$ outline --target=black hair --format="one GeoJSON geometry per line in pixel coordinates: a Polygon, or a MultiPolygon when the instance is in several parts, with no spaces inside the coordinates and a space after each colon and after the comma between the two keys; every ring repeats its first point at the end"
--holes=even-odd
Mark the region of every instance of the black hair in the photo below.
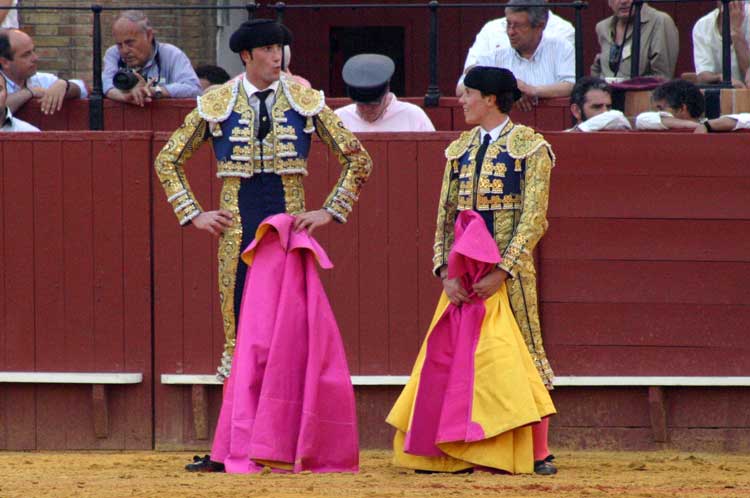
{"type": "Polygon", "coordinates": [[[589,76],[580,78],[575,84],[572,90],[570,98],[570,105],[575,104],[582,110],[586,100],[586,94],[592,90],[600,90],[610,95],[612,94],[612,90],[609,84],[603,79],[596,77],[589,76]]]}
{"type": "Polygon", "coordinates": [[[230,75],[221,67],[213,65],[201,65],[194,68],[199,79],[205,79],[212,84],[223,84],[231,79],[230,75]]]}
{"type": "Polygon", "coordinates": [[[667,82],[658,87],[652,92],[652,100],[664,100],[670,108],[676,109],[680,109],[684,103],[686,105],[688,112],[692,118],[698,118],[702,116],[705,111],[705,100],[703,95],[699,88],[694,84],[684,80],[676,79],[667,82]]]}
{"type": "Polygon", "coordinates": [[[0,32],[0,57],[4,58],[8,60],[13,60],[13,53],[10,42],[9,35],[10,29],[2,29],[0,32]]]}

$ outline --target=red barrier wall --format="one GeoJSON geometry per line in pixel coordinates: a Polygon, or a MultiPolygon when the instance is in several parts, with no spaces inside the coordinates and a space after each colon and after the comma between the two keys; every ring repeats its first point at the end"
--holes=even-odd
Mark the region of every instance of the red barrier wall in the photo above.
{"type": "Polygon", "coordinates": [[[91,385],[22,384],[0,384],[0,449],[151,449],[151,270],[149,161],[152,134],[143,132],[117,133],[0,134],[0,315],[0,370],[21,371],[142,372],[143,384],[109,387],[109,438],[97,439],[93,431],[91,385]]]}
{"type": "MultiPolygon", "coordinates": [[[[104,111],[106,131],[137,130],[172,131],[180,125],[187,114],[195,108],[195,99],[170,99],[154,102],[143,108],[124,104],[105,99],[104,111]]],[[[19,118],[32,123],[44,131],[89,130],[88,100],[68,100],[61,111],[50,116],[42,114],[38,103],[32,102],[21,108],[17,114],[19,118]]],[[[512,118],[516,121],[543,130],[563,130],[572,126],[568,98],[542,100],[531,112],[512,111],[512,118]]],[[[470,128],[465,123],[461,105],[456,97],[442,97],[438,107],[424,107],[424,99],[420,97],[407,97],[401,99],[424,108],[438,131],[464,130],[470,128]]],[[[336,109],[352,102],[347,98],[328,98],[327,103],[331,108],[336,109]]]]}
{"type": "MultiPolygon", "coordinates": [[[[91,430],[90,390],[86,386],[4,385],[0,386],[0,448],[149,448],[153,442],[160,449],[207,446],[194,435],[189,387],[160,384],[161,373],[212,374],[223,344],[216,292],[215,239],[190,227],[180,228],[151,170],[151,160],[168,136],[158,132],[153,146],[150,132],[7,134],[0,137],[0,257],[0,370],[144,372],[143,385],[113,387],[110,401],[111,437],[97,440],[91,430]]],[[[538,250],[542,317],[547,350],[558,375],[750,375],[750,352],[743,338],[748,322],[750,262],[750,176],[743,153],[748,134],[697,136],[690,134],[547,134],[559,161],[553,173],[549,231],[538,250]]],[[[428,134],[374,134],[361,137],[375,162],[374,172],[348,224],[327,226],[316,234],[336,266],[322,275],[343,335],[352,373],[364,375],[408,374],[441,289],[430,273],[436,201],[444,165],[443,150],[457,132],[428,134]]],[[[554,421],[553,441],[566,446],[634,448],[653,447],[645,389],[559,389],[554,395],[560,414],[554,421]]],[[[668,398],[670,436],[676,448],[747,449],[750,445],[750,396],[746,389],[672,389],[668,398]]],[[[382,421],[399,388],[357,389],[362,446],[386,446],[391,432],[382,421]]],[[[320,142],[314,142],[306,184],[309,208],[318,207],[338,176],[339,166],[320,142]]],[[[205,207],[217,206],[218,183],[209,147],[205,147],[187,164],[188,177],[205,207]]],[[[213,430],[221,390],[210,388],[208,430],[213,430]]]]}

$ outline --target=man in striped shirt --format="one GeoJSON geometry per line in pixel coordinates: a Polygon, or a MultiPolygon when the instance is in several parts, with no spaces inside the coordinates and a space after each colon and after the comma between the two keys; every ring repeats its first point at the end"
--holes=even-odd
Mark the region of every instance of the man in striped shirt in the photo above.
{"type": "Polygon", "coordinates": [[[510,41],[510,46],[499,47],[494,52],[478,57],[476,65],[501,67],[512,71],[518,82],[518,87],[524,95],[516,104],[523,110],[530,111],[540,98],[569,97],[575,82],[575,49],[566,39],[543,36],[549,13],[548,7],[541,6],[537,7],[513,6],[517,4],[523,4],[528,0],[510,0],[505,10],[508,37],[510,41]]]}

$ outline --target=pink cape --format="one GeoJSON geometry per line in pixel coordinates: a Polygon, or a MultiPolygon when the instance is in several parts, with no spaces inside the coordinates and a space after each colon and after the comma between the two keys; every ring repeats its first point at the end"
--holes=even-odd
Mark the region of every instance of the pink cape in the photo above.
{"type": "Polygon", "coordinates": [[[327,270],[333,266],[323,249],[306,231],[293,231],[293,216],[281,214],[264,219],[257,231],[255,239],[241,256],[249,267],[242,300],[232,371],[224,387],[224,394],[210,459],[225,464],[227,473],[259,472],[264,465],[296,472],[307,470],[315,472],[356,472],[358,468],[358,443],[354,395],[344,350],[337,325],[315,267],[315,261],[327,270]]]}
{"type": "Polygon", "coordinates": [[[455,225],[455,241],[448,260],[448,278],[460,278],[472,301],[459,307],[451,304],[436,324],[428,340],[427,349],[415,402],[411,427],[406,434],[404,451],[414,455],[438,457],[444,455],[436,443],[458,441],[480,441],[486,437],[483,428],[471,420],[472,403],[474,387],[474,356],[485,314],[484,301],[475,295],[472,287],[493,269],[501,260],[500,253],[481,216],[473,211],[461,211],[455,225]]]}

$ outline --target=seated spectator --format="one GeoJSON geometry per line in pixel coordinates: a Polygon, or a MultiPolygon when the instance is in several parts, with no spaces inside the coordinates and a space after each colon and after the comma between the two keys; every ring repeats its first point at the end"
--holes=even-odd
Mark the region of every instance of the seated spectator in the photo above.
{"type": "Polygon", "coordinates": [[[531,110],[539,98],[569,97],[575,82],[575,55],[573,46],[564,39],[543,36],[548,15],[548,7],[514,7],[514,5],[527,3],[526,0],[509,0],[505,9],[507,25],[507,33],[511,46],[501,48],[486,56],[478,57],[477,65],[505,68],[513,72],[523,96],[516,104],[523,110],[531,110]]]}
{"type": "Polygon", "coordinates": [[[689,129],[694,130],[701,125],[701,119],[705,111],[705,99],[699,88],[693,83],[682,80],[673,80],[663,84],[654,90],[652,94],[652,104],[655,111],[650,111],[639,114],[636,119],[636,130],[658,130],[689,129]]]}
{"type": "MultiPolygon", "coordinates": [[[[591,75],[606,78],[620,77],[625,78],[632,78],[631,71],[633,15],[634,9],[632,0],[607,0],[614,14],[596,24],[596,31],[601,52],[596,56],[591,69],[591,75]]],[[[679,35],[677,27],[669,15],[644,4],[641,13],[641,39],[638,76],[655,77],[669,79],[673,77],[679,50],[679,35]]]]}
{"type": "Polygon", "coordinates": [[[631,124],[621,111],[612,109],[612,89],[603,79],[592,77],[584,77],[577,81],[571,93],[571,112],[576,121],[576,126],[565,131],[590,132],[608,130],[631,130],[631,124]]]}
{"type": "Polygon", "coordinates": [[[231,79],[230,75],[221,67],[214,65],[201,65],[196,67],[195,68],[195,72],[199,80],[199,82],[204,93],[210,89],[212,89],[225,83],[231,79]]]}
{"type": "Polygon", "coordinates": [[[722,116],[718,118],[704,121],[700,126],[696,127],[694,133],[704,133],[727,132],[735,131],[745,129],[750,129],[750,113],[741,113],[722,116]]]}
{"type": "Polygon", "coordinates": [[[395,63],[388,57],[377,54],[360,54],[350,58],[343,67],[342,76],[347,88],[347,94],[355,102],[334,111],[343,122],[346,128],[354,132],[423,132],[436,131],[427,114],[417,105],[399,101],[394,94],[390,92],[390,81],[395,69],[395,63]]]}
{"type": "Polygon", "coordinates": [[[8,97],[6,78],[0,73],[0,132],[38,132],[40,130],[34,126],[17,118],[14,118],[10,110],[6,105],[7,95],[8,97]]]}
{"type": "MultiPolygon", "coordinates": [[[[470,48],[467,55],[464,66],[464,71],[473,66],[478,64],[479,58],[488,56],[494,53],[498,49],[510,46],[510,42],[507,33],[507,18],[500,18],[487,22],[476,36],[474,43],[470,48]]],[[[567,40],[571,45],[575,46],[575,29],[571,23],[549,11],[544,30],[544,36],[554,37],[567,40]]]]}
{"type": "Polygon", "coordinates": [[[6,82],[8,96],[6,104],[11,112],[15,112],[33,98],[38,99],[43,113],[52,114],[62,108],[65,99],[80,97],[84,99],[87,95],[85,84],[79,80],[66,80],[49,73],[37,72],[37,63],[38,59],[32,38],[22,31],[15,29],[0,29],[0,68],[6,82]]]}
{"type": "Polygon", "coordinates": [[[176,46],[156,41],[148,19],[142,11],[130,10],[121,13],[114,22],[112,31],[116,44],[107,50],[104,57],[104,67],[102,75],[104,94],[111,99],[136,105],[143,106],[154,99],[165,98],[191,98],[202,94],[202,88],[188,57],[176,46]],[[112,80],[117,75],[117,86],[112,80]]]}
{"type": "MultiPolygon", "coordinates": [[[[0,28],[19,28],[18,18],[18,14],[16,9],[10,9],[6,10],[0,10],[0,28]]],[[[0,0],[0,6],[5,7],[13,7],[17,6],[17,0],[0,0]]]]}
{"type": "MultiPolygon", "coordinates": [[[[693,43],[693,54],[698,83],[716,83],[722,81],[722,3],[718,2],[718,7],[697,21],[692,31],[693,43]]],[[[734,87],[739,88],[750,86],[750,30],[747,25],[750,20],[750,3],[737,1],[729,4],[731,33],[731,65],[732,83],[734,87]]]]}

